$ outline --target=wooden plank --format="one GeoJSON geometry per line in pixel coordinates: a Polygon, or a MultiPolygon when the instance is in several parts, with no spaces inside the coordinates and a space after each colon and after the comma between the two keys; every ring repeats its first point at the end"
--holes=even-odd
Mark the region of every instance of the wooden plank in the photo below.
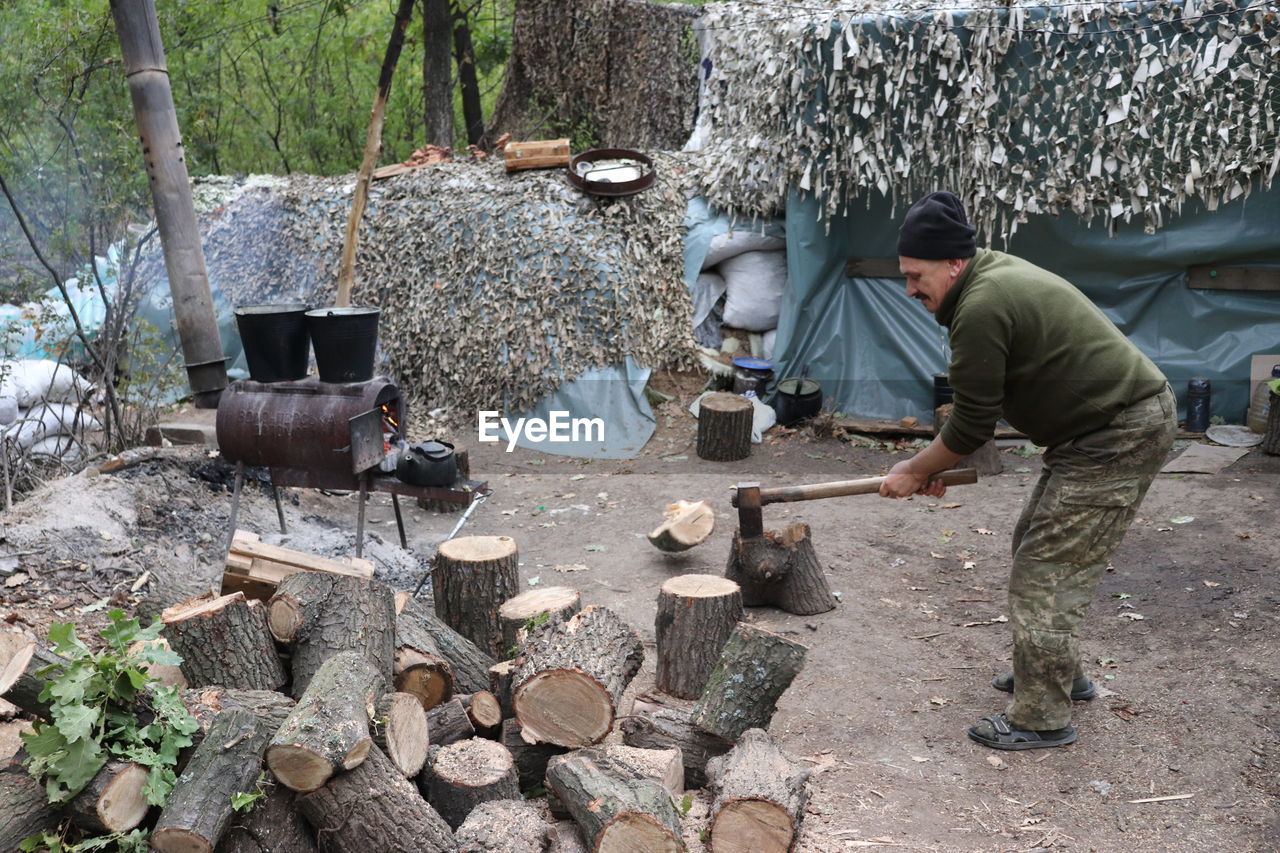
{"type": "Polygon", "coordinates": [[[902,279],[906,277],[900,272],[898,258],[852,258],[847,261],[845,271],[846,278],[877,278],[902,279]]]}
{"type": "Polygon", "coordinates": [[[1212,265],[1194,265],[1187,268],[1187,283],[1189,288],[1198,289],[1256,291],[1280,291],[1280,268],[1270,268],[1212,265]]]}
{"type": "Polygon", "coordinates": [[[503,151],[505,168],[508,172],[527,169],[553,167],[567,167],[570,158],[569,139],[543,140],[524,142],[508,142],[503,151]]]}
{"type": "Polygon", "coordinates": [[[373,563],[358,558],[347,561],[336,560],[277,546],[261,543],[256,535],[247,531],[237,530],[224,563],[222,590],[224,595],[239,591],[249,598],[264,600],[270,598],[283,578],[300,571],[315,571],[367,578],[373,578],[373,563]]]}
{"type": "Polygon", "coordinates": [[[369,578],[373,577],[373,563],[367,560],[353,558],[348,561],[342,561],[279,546],[270,545],[245,537],[241,538],[241,531],[237,531],[232,542],[231,551],[253,558],[261,558],[271,563],[276,563],[302,570],[327,571],[333,573],[369,578]]]}

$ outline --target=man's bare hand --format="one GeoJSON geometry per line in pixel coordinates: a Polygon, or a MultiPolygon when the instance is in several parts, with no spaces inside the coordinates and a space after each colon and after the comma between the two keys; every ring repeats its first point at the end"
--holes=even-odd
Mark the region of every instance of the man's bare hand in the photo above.
{"type": "Polygon", "coordinates": [[[921,477],[913,471],[910,460],[905,460],[893,466],[879,489],[880,496],[891,498],[905,498],[916,494],[939,498],[944,496],[947,487],[939,480],[932,480],[927,476],[921,477]]]}

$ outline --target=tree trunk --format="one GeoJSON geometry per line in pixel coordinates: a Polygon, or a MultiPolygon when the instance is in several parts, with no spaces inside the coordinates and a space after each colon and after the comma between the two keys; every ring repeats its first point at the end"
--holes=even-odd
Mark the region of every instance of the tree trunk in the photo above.
{"type": "Polygon", "coordinates": [[[413,782],[402,777],[387,758],[375,747],[361,765],[350,772],[336,777],[314,792],[298,798],[299,809],[316,831],[322,853],[453,853],[455,847],[453,834],[449,826],[421,796],[413,782]]]}
{"type": "Polygon", "coordinates": [[[710,575],[690,574],[672,578],[663,583],[658,600],[655,627],[658,658],[656,684],[659,690],[680,698],[693,699],[701,694],[727,640],[742,614],[742,597],[738,584],[728,579],[710,575]]]}
{"type": "Polygon", "coordinates": [[[518,556],[516,544],[510,537],[477,536],[451,539],[440,545],[433,566],[435,610],[443,621],[487,654],[496,657],[504,657],[502,626],[498,614],[499,605],[519,593],[518,556]]]}
{"type": "Polygon", "coordinates": [[[1269,403],[1267,427],[1262,444],[1263,451],[1269,455],[1280,455],[1280,395],[1272,391],[1269,395],[1269,403]]]}
{"type": "Polygon", "coordinates": [[[0,674],[0,697],[16,706],[25,712],[42,719],[48,719],[51,704],[39,698],[46,681],[37,675],[40,670],[56,664],[64,665],[70,662],[65,658],[33,641],[17,649],[10,657],[0,674]]]}
{"type": "Polygon", "coordinates": [[[512,756],[516,768],[520,789],[524,794],[544,784],[547,764],[550,759],[567,751],[565,747],[543,744],[530,744],[522,738],[520,724],[513,717],[503,721],[501,729],[500,743],[506,747],[512,756]]]}
{"type": "Polygon", "coordinates": [[[502,637],[503,657],[510,658],[517,656],[523,637],[521,633],[531,619],[540,624],[545,622],[548,616],[557,614],[567,619],[581,610],[581,595],[576,589],[562,586],[536,588],[520,594],[503,602],[499,608],[499,616],[502,627],[502,637]]]}
{"type": "Polygon", "coordinates": [[[832,610],[835,605],[822,568],[812,544],[808,524],[796,523],[781,531],[767,531],[761,536],[744,537],[736,530],[724,576],[740,585],[744,605],[750,607],[770,605],[796,615],[811,615],[832,610]]]}
{"type": "Polygon", "coordinates": [[[466,13],[454,2],[451,9],[453,28],[454,58],[457,69],[467,141],[471,145],[479,145],[484,132],[484,124],[480,91],[478,81],[474,49],[466,13]]]}
{"type": "Polygon", "coordinates": [[[477,805],[496,800],[519,799],[520,795],[514,762],[508,750],[496,741],[472,738],[433,750],[427,765],[417,780],[424,797],[455,831],[477,805]]]}
{"type": "Polygon", "coordinates": [[[291,790],[309,792],[321,787],[336,773],[358,767],[373,745],[369,731],[369,715],[383,691],[382,675],[370,661],[358,652],[343,652],[326,661],[266,749],[267,763],[278,780],[291,790]]]}
{"type": "Polygon", "coordinates": [[[101,769],[88,784],[68,803],[68,813],[75,824],[96,836],[127,832],[138,826],[146,816],[149,808],[143,792],[149,771],[140,764],[112,762],[101,769]]]}
{"type": "Polygon", "coordinates": [[[503,722],[503,716],[501,708],[497,700],[491,692],[486,690],[458,697],[465,709],[468,717],[476,731],[490,733],[503,722]]]}
{"type": "Polygon", "coordinates": [[[234,815],[231,823],[216,849],[216,853],[318,853],[311,828],[302,817],[294,801],[298,795],[282,786],[272,786],[270,792],[247,814],[234,815]]]}
{"type": "Polygon", "coordinates": [[[48,803],[44,786],[30,776],[23,764],[25,753],[21,751],[0,766],[0,842],[0,850],[9,851],[16,850],[20,842],[28,836],[52,829],[60,823],[60,816],[53,806],[48,803]]]}
{"type": "Polygon", "coordinates": [[[397,692],[383,695],[376,704],[371,729],[371,735],[375,744],[406,778],[414,777],[421,771],[426,761],[429,743],[429,727],[427,715],[417,697],[407,693],[397,692]]]}
{"type": "Polygon", "coordinates": [[[549,843],[550,825],[545,822],[536,808],[520,799],[487,801],[474,809],[457,830],[458,853],[487,853],[492,850],[507,853],[544,853],[549,843]]]}
{"type": "Polygon", "coordinates": [[[665,513],[665,521],[648,535],[649,542],[660,550],[669,553],[676,553],[686,551],[706,540],[714,530],[715,517],[713,509],[707,501],[691,502],[681,500],[667,506],[665,513]]]}
{"type": "Polygon", "coordinates": [[[454,139],[453,119],[454,113],[451,59],[452,25],[449,0],[422,0],[424,56],[423,64],[424,128],[425,142],[443,147],[452,147],[454,139]]]}
{"type": "Polygon", "coordinates": [[[514,712],[512,701],[513,686],[512,681],[516,667],[514,659],[494,664],[489,671],[491,692],[499,702],[504,718],[513,716],[514,712]]]}
{"type": "Polygon", "coordinates": [[[685,789],[702,788],[706,783],[706,765],[710,759],[724,754],[732,748],[733,742],[702,730],[691,724],[689,710],[646,698],[637,700],[631,715],[623,718],[620,724],[623,741],[627,745],[648,749],[679,749],[683,765],[685,789]]]}
{"type": "Polygon", "coordinates": [[[447,700],[453,695],[455,679],[452,667],[441,653],[432,635],[418,622],[410,618],[397,618],[393,669],[394,685],[397,690],[412,694],[418,697],[424,709],[429,709],[447,700]]]}
{"type": "Polygon", "coordinates": [[[163,809],[150,838],[152,849],[161,853],[211,853],[231,822],[233,817],[232,796],[253,791],[262,770],[262,754],[282,720],[256,716],[251,712],[237,709],[224,712],[213,721],[200,747],[196,749],[163,809]]]}
{"type": "Polygon", "coordinates": [[[586,608],[566,622],[555,617],[527,642],[513,676],[513,706],[526,740],[576,748],[600,742],[611,729],[622,694],[642,664],[644,656],[642,643],[637,633],[609,609],[594,606],[586,608]]]}
{"type": "Polygon", "coordinates": [[[454,689],[464,693],[469,693],[490,688],[489,669],[496,662],[493,658],[480,650],[474,643],[451,628],[437,616],[431,607],[415,599],[407,592],[399,592],[394,596],[397,615],[397,626],[411,621],[426,631],[434,641],[439,652],[452,667],[454,678],[454,689]]]}
{"type": "Polygon", "coordinates": [[[597,853],[631,853],[686,850],[681,839],[680,820],[668,791],[656,782],[637,774],[597,749],[582,749],[552,759],[548,766],[547,781],[549,790],[556,795],[582,829],[590,848],[597,853]]]}
{"type": "Polygon", "coordinates": [[[731,752],[708,763],[708,773],[715,796],[711,812],[710,832],[712,853],[733,853],[748,849],[756,853],[787,853],[798,836],[807,798],[806,785],[810,772],[782,752],[765,731],[752,729],[745,732],[731,752]]]}
{"type": "Polygon", "coordinates": [[[395,645],[395,621],[392,589],[381,582],[352,577],[303,572],[284,578],[269,605],[269,622],[272,633],[280,642],[293,642],[292,671],[294,697],[301,697],[322,665],[335,654],[350,651],[361,653],[377,668],[384,682],[379,693],[390,689],[395,645]]]}
{"type": "Polygon", "coordinates": [[[754,407],[750,400],[735,394],[719,392],[703,398],[699,405],[696,451],[699,457],[711,461],[736,461],[750,457],[752,426],[754,407]]]}
{"type": "Polygon", "coordinates": [[[457,696],[450,700],[427,711],[429,734],[429,745],[434,746],[443,746],[474,737],[475,729],[462,702],[457,696]]]}
{"type": "Polygon", "coordinates": [[[266,608],[258,601],[247,600],[243,593],[238,592],[194,606],[180,605],[165,610],[161,617],[166,640],[182,658],[181,670],[189,685],[197,687],[215,685],[244,690],[277,690],[287,682],[287,673],[277,654],[267,622],[266,608]]]}
{"type": "Polygon", "coordinates": [[[807,647],[768,631],[740,622],[727,642],[720,659],[691,715],[692,724],[729,740],[735,740],[749,728],[767,729],[776,707],[776,702],[802,668],[807,647]]]}

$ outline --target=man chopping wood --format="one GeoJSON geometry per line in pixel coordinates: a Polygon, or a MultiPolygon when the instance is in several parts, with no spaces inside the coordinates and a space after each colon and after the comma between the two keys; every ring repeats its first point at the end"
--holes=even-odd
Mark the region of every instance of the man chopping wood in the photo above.
{"type": "Polygon", "coordinates": [[[904,498],[914,494],[942,497],[946,487],[929,479],[989,441],[1001,416],[1044,449],[1043,471],[1013,531],[1009,602],[1014,645],[1013,672],[994,678],[993,687],[1014,694],[1005,712],[983,718],[967,731],[971,739],[995,749],[1029,749],[1067,745],[1078,737],[1071,721],[1071,701],[1093,698],[1096,688],[1083,672],[1078,644],[1080,625],[1107,564],[1170,449],[1177,427],[1175,398],[1162,373],[1070,282],[1014,256],[976,247],[975,233],[957,196],[943,190],[925,196],[910,207],[900,231],[898,254],[907,294],[921,302],[949,332],[952,354],[948,379],[954,391],[954,411],[932,443],[911,458],[894,465],[879,492],[883,497],[904,498]]]}

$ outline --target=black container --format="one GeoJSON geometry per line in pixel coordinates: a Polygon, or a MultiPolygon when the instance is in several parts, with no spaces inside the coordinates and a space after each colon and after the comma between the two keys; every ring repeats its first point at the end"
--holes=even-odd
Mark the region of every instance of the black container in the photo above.
{"type": "Polygon", "coordinates": [[[330,383],[364,382],[373,378],[380,309],[364,307],[329,307],[306,312],[307,325],[314,350],[320,381],[330,383]]]}
{"type": "Polygon", "coordinates": [[[1206,431],[1210,424],[1210,403],[1211,387],[1209,378],[1198,377],[1188,380],[1186,432],[1202,433],[1206,431]]]}
{"type": "Polygon", "coordinates": [[[733,393],[741,395],[753,391],[757,397],[763,398],[770,383],[774,376],[771,363],[765,360],[747,357],[733,358],[733,393]]]}
{"type": "Polygon", "coordinates": [[[943,405],[948,404],[953,402],[953,390],[949,383],[947,374],[943,373],[933,374],[933,407],[935,411],[943,405]]]}
{"type": "Polygon", "coordinates": [[[239,306],[234,312],[251,379],[263,383],[303,379],[307,374],[310,339],[308,334],[305,305],[297,304],[239,306]]]}
{"type": "Polygon", "coordinates": [[[781,380],[778,384],[773,404],[779,425],[789,426],[802,420],[812,417],[820,412],[823,398],[821,388],[818,382],[812,380],[793,377],[781,380]]]}
{"type": "Polygon", "coordinates": [[[454,445],[448,442],[430,440],[415,444],[406,449],[398,461],[396,475],[399,480],[413,485],[431,487],[450,487],[457,479],[457,464],[454,452],[454,445]]]}

